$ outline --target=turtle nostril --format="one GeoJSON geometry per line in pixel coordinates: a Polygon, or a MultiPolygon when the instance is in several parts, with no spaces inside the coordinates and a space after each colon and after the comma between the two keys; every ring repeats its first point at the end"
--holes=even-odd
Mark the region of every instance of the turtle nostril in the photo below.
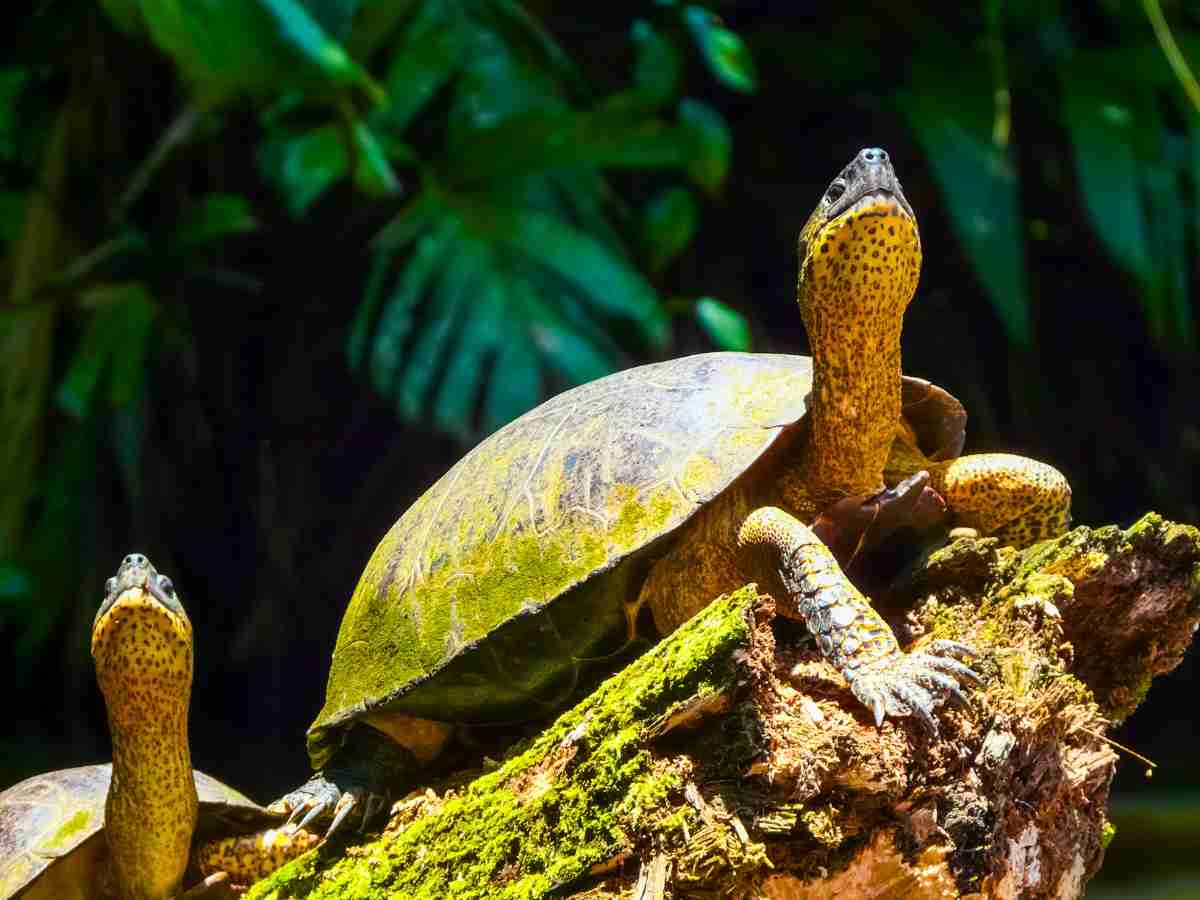
{"type": "Polygon", "coordinates": [[[887,153],[883,150],[879,148],[865,148],[860,155],[864,161],[870,163],[879,163],[886,162],[888,158],[887,153]]]}

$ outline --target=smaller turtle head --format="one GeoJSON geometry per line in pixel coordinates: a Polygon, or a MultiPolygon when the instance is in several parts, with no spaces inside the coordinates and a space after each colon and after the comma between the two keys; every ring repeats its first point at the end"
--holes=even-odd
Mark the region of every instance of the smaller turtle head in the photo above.
{"type": "Polygon", "coordinates": [[[868,336],[886,328],[899,329],[905,308],[915,292],[921,261],[921,247],[915,216],[884,149],[864,148],[830,184],[802,230],[799,241],[800,264],[798,298],[810,340],[817,345],[825,339],[839,341],[852,340],[856,333],[868,336]]]}
{"type": "Polygon", "coordinates": [[[185,715],[192,674],[192,626],[170,578],[159,573],[143,554],[133,552],[123,560],[115,576],[108,579],[105,586],[106,595],[95,617],[92,632],[92,653],[98,677],[110,714],[136,709],[137,716],[152,715],[177,706],[176,698],[182,696],[185,715]],[[147,701],[144,708],[134,697],[147,701]]]}

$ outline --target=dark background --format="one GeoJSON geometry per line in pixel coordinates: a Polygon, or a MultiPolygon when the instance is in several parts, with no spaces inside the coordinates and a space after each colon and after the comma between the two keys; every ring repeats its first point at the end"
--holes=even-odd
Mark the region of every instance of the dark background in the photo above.
{"type": "MultiPolygon", "coordinates": [[[[635,55],[629,27],[641,15],[676,37],[685,66],[677,96],[700,97],[723,115],[733,142],[732,164],[720,189],[698,192],[699,226],[680,254],[658,267],[636,214],[671,174],[669,166],[602,166],[615,199],[613,221],[629,256],[673,315],[667,344],[640,342],[621,321],[608,322],[614,367],[710,349],[723,339],[691,314],[693,298],[712,295],[749,320],[755,351],[806,352],[794,300],[796,234],[829,180],[863,145],[887,148],[920,221],[926,261],[904,334],[905,369],[950,389],[970,410],[968,449],[1014,451],[1053,463],[1073,482],[1077,523],[1128,525],[1150,509],[1182,522],[1200,522],[1200,372],[1192,314],[1196,285],[1196,116],[1142,11],[1101,3],[944,8],[743,3],[713,6],[754,59],[756,91],[737,91],[679,25],[682,6],[620,3],[528,5],[595,92],[561,91],[579,109],[625,84],[635,55]],[[1091,84],[1133,118],[1131,144],[1075,120],[1062,97],[1088,53],[1137,50],[1160,60],[1154,74],[1127,68],[1091,84]],[[970,197],[983,218],[1015,197],[1028,286],[1024,301],[998,296],[996,270],[1011,257],[976,252],[952,197],[970,197]],[[1120,250],[1129,221],[1100,222],[1094,197],[1101,191],[1133,197],[1148,230],[1147,259],[1120,250]],[[975,136],[957,144],[912,110],[929,73],[957,102],[936,115],[975,136]],[[996,124],[995,85],[1012,98],[1007,138],[970,123],[996,124]],[[997,157],[1016,173],[1008,188],[985,173],[997,157]],[[1016,301],[1029,317],[1024,340],[1004,312],[1016,301]],[[1093,152],[1108,166],[1080,168],[1093,152]]],[[[400,188],[380,196],[340,180],[298,215],[256,155],[272,131],[270,95],[221,97],[215,116],[157,170],[126,216],[151,249],[116,255],[64,287],[49,276],[33,302],[56,310],[44,359],[17,358],[10,343],[0,366],[47,372],[34,425],[21,431],[5,419],[4,442],[30,442],[33,470],[4,475],[4,490],[22,511],[0,568],[0,674],[11,695],[0,738],[0,783],[109,756],[104,713],[88,657],[88,634],[104,581],[125,553],[140,549],[174,579],[196,627],[197,661],[191,719],[194,764],[266,802],[308,775],[303,732],[319,708],[339,618],[373,546],[402,511],[488,429],[485,419],[452,429],[436,426],[428,405],[407,412],[347,363],[346,338],[367,283],[372,238],[423,185],[420,173],[394,162],[400,188]],[[61,389],[91,345],[89,286],[146,284],[155,322],[127,351],[144,377],[131,400],[71,408],[61,389]],[[153,242],[191,198],[217,190],[245,197],[257,227],[230,231],[191,256],[166,258],[153,242]],[[245,280],[200,278],[196,267],[240,274],[245,280]]],[[[35,3],[6,46],[12,66],[26,70],[4,167],[5,197],[44,189],[54,116],[72,105],[75,141],[54,194],[70,237],[51,236],[60,268],[121,231],[105,214],[196,88],[144,34],[120,32],[92,3],[35,3]]],[[[1195,655],[1154,685],[1143,708],[1113,736],[1159,762],[1152,783],[1139,762],[1122,762],[1114,794],[1116,809],[1194,810],[1199,803],[1195,655]]],[[[1,274],[15,285],[30,241],[29,203],[8,214],[1,274]]],[[[451,100],[435,99],[405,136],[434,159],[451,100]]],[[[1124,860],[1143,865],[1138,835],[1159,833],[1130,819],[1108,854],[1114,879],[1124,860]]],[[[1200,23],[1187,3],[1165,7],[1186,58],[1200,23]]],[[[572,379],[547,367],[540,394],[567,387],[572,379]]],[[[308,123],[332,120],[320,97],[300,112],[308,123]]],[[[379,49],[362,59],[374,75],[386,68],[379,49]]],[[[459,330],[480,307],[468,302],[459,330]]]]}

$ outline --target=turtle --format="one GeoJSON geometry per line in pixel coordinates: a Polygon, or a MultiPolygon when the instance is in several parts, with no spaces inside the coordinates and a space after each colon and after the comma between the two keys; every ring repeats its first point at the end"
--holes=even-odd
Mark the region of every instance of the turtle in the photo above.
{"type": "Polygon", "coordinates": [[[200,895],[226,878],[249,883],[317,842],[317,834],[280,829],[281,819],[234,789],[191,767],[187,725],[193,661],[192,627],[170,578],[158,572],[143,553],[128,554],[106,586],[106,595],[93,622],[92,652],[105,701],[113,746],[113,762],[59,770],[30,777],[0,793],[0,898],[173,898],[180,895],[184,874],[192,855],[203,880],[185,896],[200,895]],[[192,854],[194,834],[208,837],[192,854]]]}
{"type": "Polygon", "coordinates": [[[902,316],[917,287],[922,254],[916,218],[884,149],[862,149],[828,186],[800,234],[797,298],[813,356],[719,352],[667,360],[619,372],[561,393],[490,435],[453,466],[397,520],[371,555],[340,624],[322,707],[306,736],[313,777],[269,807],[306,826],[321,820],[333,834],[356,809],[364,825],[389,797],[414,787],[421,771],[438,756],[457,727],[540,716],[563,702],[583,660],[604,656],[648,605],[657,632],[668,633],[716,597],[750,581],[769,588],[778,614],[802,620],[875,722],[912,716],[936,733],[935,710],[980,677],[967,665],[973,648],[942,640],[906,652],[835,557],[861,546],[884,510],[901,507],[912,514],[933,498],[953,524],[1018,547],[1065,532],[1070,520],[1070,488],[1062,473],[1045,463],[1002,452],[962,456],[966,414],[949,392],[901,373],[902,316]]]}

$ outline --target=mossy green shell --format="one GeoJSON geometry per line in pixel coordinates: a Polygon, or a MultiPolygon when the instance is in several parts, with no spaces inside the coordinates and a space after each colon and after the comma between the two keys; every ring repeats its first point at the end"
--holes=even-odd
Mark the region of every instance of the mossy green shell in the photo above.
{"type": "MultiPolygon", "coordinates": [[[[72,873],[68,880],[73,884],[94,885],[100,875],[90,869],[97,864],[98,854],[88,850],[103,850],[96,845],[102,838],[106,798],[111,778],[111,764],[102,764],[59,770],[31,777],[0,793],[0,900],[6,900],[28,886],[51,866],[80,866],[80,871],[72,873]]],[[[223,818],[253,824],[278,820],[232,788],[201,772],[195,770],[194,774],[200,805],[200,830],[204,826],[206,817],[219,813],[223,818]]]]}
{"type": "MultiPolygon", "coordinates": [[[[386,710],[445,721],[510,720],[549,711],[576,659],[613,649],[623,628],[622,600],[633,599],[656,546],[751,467],[780,436],[803,417],[812,383],[812,361],[805,356],[709,353],[629,369],[564,392],[497,431],[468,453],[402,515],[376,548],[353,595],[339,631],[324,706],[309,732],[309,754],[319,769],[337,747],[340,728],[370,711],[386,710]]],[[[905,394],[929,384],[908,378],[905,394]]],[[[945,410],[935,402],[935,420],[945,420],[945,410]]]]}

